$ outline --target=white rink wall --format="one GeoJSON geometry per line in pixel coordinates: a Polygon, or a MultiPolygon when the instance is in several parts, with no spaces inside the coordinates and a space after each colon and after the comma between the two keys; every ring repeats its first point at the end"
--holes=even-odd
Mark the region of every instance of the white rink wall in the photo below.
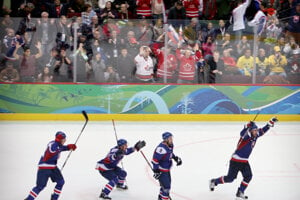
{"type": "MultiPolygon", "coordinates": [[[[147,144],[142,150],[150,161],[155,147],[161,140],[161,134],[166,131],[173,132],[175,146],[174,153],[182,158],[183,162],[182,166],[172,168],[172,200],[233,200],[238,186],[242,178],[240,174],[232,184],[218,185],[214,192],[210,192],[208,188],[209,179],[227,174],[229,159],[235,148],[239,138],[239,133],[245,122],[125,122],[115,121],[118,138],[125,138],[129,143],[129,147],[139,140],[145,140],[147,144]]],[[[67,135],[67,143],[74,143],[84,123],[83,121],[69,122],[60,122],[12,121],[8,122],[0,121],[0,147],[1,199],[8,200],[24,199],[35,184],[38,160],[44,151],[48,142],[54,139],[55,132],[59,130],[65,131],[67,135]]],[[[296,122],[279,122],[267,134],[259,139],[250,158],[250,163],[253,173],[253,178],[245,193],[253,200],[263,200],[267,199],[278,200],[300,200],[300,194],[300,144],[300,124],[296,122]]],[[[97,122],[93,121],[88,124],[77,144],[78,148],[72,154],[62,172],[66,182],[61,195],[61,200],[97,200],[102,187],[108,182],[94,169],[97,161],[103,158],[111,147],[116,144],[113,126],[111,121],[105,121],[97,122]]],[[[128,175],[127,182],[129,187],[128,191],[113,190],[111,197],[115,200],[152,200],[157,198],[159,188],[156,182],[152,177],[152,173],[141,154],[137,152],[124,158],[123,163],[128,175]]],[[[49,181],[47,186],[36,199],[41,200],[49,199],[55,184],[49,181]]],[[[59,161],[59,167],[63,164],[69,152],[63,152],[59,161]]],[[[258,122],[258,126],[263,126],[264,122],[258,122]]]]}

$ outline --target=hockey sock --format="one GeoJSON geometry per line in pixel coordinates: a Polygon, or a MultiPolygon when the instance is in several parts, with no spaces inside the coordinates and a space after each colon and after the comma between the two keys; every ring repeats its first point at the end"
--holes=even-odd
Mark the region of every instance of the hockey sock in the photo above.
{"type": "Polygon", "coordinates": [[[55,188],[54,191],[54,192],[51,197],[53,198],[51,199],[58,199],[59,196],[61,192],[62,191],[55,188]]]}
{"type": "Polygon", "coordinates": [[[53,193],[51,197],[53,198],[51,199],[58,199],[60,194],[61,194],[62,189],[64,184],[64,180],[59,180],[61,181],[58,181],[54,189],[53,193]]]}
{"type": "Polygon", "coordinates": [[[124,185],[125,181],[124,179],[119,179],[118,181],[118,185],[124,185]]]}
{"type": "Polygon", "coordinates": [[[34,200],[38,195],[42,189],[38,187],[34,187],[30,192],[27,198],[27,200],[34,200]]]}
{"type": "Polygon", "coordinates": [[[214,179],[215,181],[215,185],[222,184],[224,184],[224,177],[222,177],[224,176],[220,177],[216,179],[214,179]]]}
{"type": "Polygon", "coordinates": [[[163,200],[169,200],[169,191],[171,190],[162,188],[160,190],[160,198],[163,200]]]}
{"type": "Polygon", "coordinates": [[[240,185],[239,190],[244,193],[244,192],[246,189],[248,185],[248,183],[244,181],[242,181],[240,185]]]}
{"type": "Polygon", "coordinates": [[[110,182],[106,184],[104,190],[103,188],[103,192],[107,195],[112,191],[115,185],[114,181],[108,181],[110,182]]]}

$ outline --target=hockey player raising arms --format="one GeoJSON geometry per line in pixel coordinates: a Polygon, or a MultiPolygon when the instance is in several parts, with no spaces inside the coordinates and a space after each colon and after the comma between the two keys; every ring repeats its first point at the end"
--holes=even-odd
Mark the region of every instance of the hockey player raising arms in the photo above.
{"type": "Polygon", "coordinates": [[[25,200],[34,200],[38,195],[45,187],[50,177],[53,182],[56,182],[56,185],[54,189],[54,193],[51,196],[51,200],[56,200],[58,199],[63,187],[64,183],[64,179],[61,173],[61,172],[56,165],[61,152],[63,151],[74,150],[75,150],[77,145],[73,144],[63,145],[66,141],[66,135],[63,131],[58,131],[55,136],[55,140],[50,142],[48,145],[46,150],[44,154],[41,158],[38,165],[38,169],[37,176],[36,185],[30,192],[28,196],[25,200]]]}
{"type": "Polygon", "coordinates": [[[128,148],[126,139],[119,139],[117,142],[117,146],[113,147],[109,152],[105,158],[97,162],[96,169],[100,171],[98,172],[105,178],[109,181],[102,190],[101,194],[100,194],[99,198],[106,199],[111,199],[111,197],[109,197],[110,192],[112,191],[115,186],[118,188],[125,190],[129,188],[125,184],[125,179],[127,175],[127,172],[123,169],[117,166],[120,161],[122,160],[125,155],[128,155],[132,153],[136,150],[138,151],[146,145],[145,141],[139,141],[134,145],[136,146],[128,148]]]}
{"type": "Polygon", "coordinates": [[[154,178],[159,180],[160,184],[160,192],[158,198],[158,200],[171,200],[171,198],[169,194],[170,193],[171,185],[171,179],[170,170],[172,166],[172,159],[174,159],[178,166],[182,164],[182,160],[177,155],[176,157],[173,153],[173,136],[170,132],[166,132],[162,134],[162,136],[163,141],[156,147],[153,157],[152,161],[154,174],[153,176],[154,178]]]}
{"type": "Polygon", "coordinates": [[[274,126],[274,123],[278,121],[276,117],[274,117],[263,127],[258,129],[257,125],[252,121],[247,124],[240,133],[240,137],[241,136],[236,149],[231,158],[228,173],[226,176],[222,176],[218,178],[212,179],[210,180],[210,184],[209,186],[211,191],[214,191],[215,186],[219,184],[230,183],[236,178],[239,171],[242,173],[243,179],[238,189],[236,194],[237,200],[243,199],[247,199],[248,197],[244,195],[244,191],[245,191],[252,178],[252,173],[250,165],[248,159],[255,145],[258,138],[266,133],[269,129],[269,128],[274,126]]]}

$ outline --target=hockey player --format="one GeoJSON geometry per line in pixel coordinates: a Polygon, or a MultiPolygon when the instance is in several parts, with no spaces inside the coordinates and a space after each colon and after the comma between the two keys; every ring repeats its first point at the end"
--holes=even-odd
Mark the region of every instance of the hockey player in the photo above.
{"type": "Polygon", "coordinates": [[[138,151],[146,145],[145,141],[139,141],[132,147],[128,148],[126,139],[119,139],[117,142],[117,146],[111,148],[109,152],[105,158],[97,162],[96,169],[100,171],[98,172],[105,178],[109,181],[102,190],[100,195],[99,198],[106,199],[111,199],[111,197],[109,197],[110,192],[112,191],[115,186],[120,189],[124,190],[128,189],[127,184],[126,186],[125,181],[127,174],[127,172],[123,169],[117,166],[120,161],[122,160],[125,155],[128,155],[134,152],[135,150],[138,151]]]}
{"type": "Polygon", "coordinates": [[[158,196],[158,200],[171,200],[170,194],[171,184],[171,177],[170,170],[172,166],[172,159],[174,159],[178,166],[182,164],[182,162],[181,158],[173,154],[173,136],[170,132],[166,132],[161,135],[163,136],[162,137],[163,141],[157,146],[154,152],[152,160],[153,168],[154,175],[152,176],[156,179],[159,180],[160,184],[160,192],[158,196]]]}
{"type": "Polygon", "coordinates": [[[240,138],[236,149],[231,158],[228,173],[226,176],[222,176],[218,178],[212,179],[211,178],[209,186],[211,191],[214,191],[214,188],[219,184],[230,183],[236,178],[239,171],[242,173],[243,179],[237,191],[236,195],[236,199],[239,200],[243,199],[247,199],[248,197],[244,195],[244,191],[245,191],[252,178],[252,173],[250,165],[248,159],[255,145],[258,138],[266,133],[269,129],[269,128],[274,126],[274,123],[278,121],[276,117],[272,117],[269,121],[264,127],[258,129],[257,125],[252,121],[251,121],[244,127],[240,133],[240,138]]]}
{"type": "Polygon", "coordinates": [[[62,190],[62,188],[65,182],[61,172],[57,166],[57,161],[60,156],[61,151],[75,150],[77,148],[75,144],[71,144],[65,145],[64,144],[66,141],[66,135],[63,131],[58,131],[55,135],[55,140],[48,143],[47,148],[40,160],[38,164],[38,169],[37,176],[36,185],[30,192],[28,196],[25,200],[31,200],[35,199],[38,195],[45,187],[47,183],[49,178],[51,178],[52,182],[56,182],[56,185],[54,189],[54,193],[51,196],[51,200],[57,200],[62,190]]]}

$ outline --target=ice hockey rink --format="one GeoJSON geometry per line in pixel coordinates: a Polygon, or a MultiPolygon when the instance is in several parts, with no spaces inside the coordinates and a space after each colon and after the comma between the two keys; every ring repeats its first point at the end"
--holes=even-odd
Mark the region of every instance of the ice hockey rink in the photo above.
{"type": "MultiPolygon", "coordinates": [[[[172,166],[172,184],[171,195],[173,200],[234,200],[237,188],[242,180],[241,173],[233,183],[217,186],[214,192],[209,191],[208,185],[209,179],[227,174],[229,159],[235,148],[239,138],[239,133],[245,122],[133,122],[115,121],[118,138],[124,138],[129,142],[129,146],[133,146],[138,140],[145,140],[147,144],[142,150],[150,162],[155,147],[161,142],[161,134],[166,131],[173,132],[175,145],[174,153],[183,159],[182,167],[172,166]]],[[[67,136],[66,144],[75,142],[85,121],[68,122],[0,121],[0,170],[1,176],[0,199],[7,200],[19,200],[24,199],[35,184],[38,160],[44,151],[48,142],[54,139],[56,131],[61,130],[66,132],[67,136]]],[[[245,193],[251,200],[300,200],[300,144],[300,122],[278,122],[267,134],[259,139],[251,155],[250,160],[253,174],[253,178],[245,193]]],[[[62,172],[66,181],[61,195],[60,200],[97,200],[102,188],[107,182],[95,169],[96,162],[104,157],[116,143],[114,129],[111,121],[103,121],[99,122],[91,121],[87,125],[77,144],[77,149],[71,155],[62,172]]],[[[147,163],[139,151],[123,158],[123,165],[128,174],[127,183],[129,188],[127,191],[113,190],[110,196],[115,200],[157,200],[159,186],[156,180],[152,178],[152,173],[147,163]]],[[[38,196],[37,200],[49,200],[55,184],[49,180],[47,187],[38,196]]],[[[62,166],[69,152],[63,152],[57,166],[62,166]]],[[[264,126],[264,122],[257,122],[258,126],[264,126]]]]}

